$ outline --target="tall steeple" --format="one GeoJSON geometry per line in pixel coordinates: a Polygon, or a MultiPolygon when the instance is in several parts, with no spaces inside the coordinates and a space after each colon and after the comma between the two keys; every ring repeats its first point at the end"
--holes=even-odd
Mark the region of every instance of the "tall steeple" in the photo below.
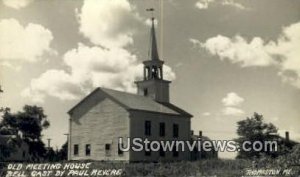
{"type": "MultiPolygon", "coordinates": [[[[137,86],[139,95],[143,95],[147,97],[150,97],[154,99],[159,102],[169,102],[169,85],[171,82],[163,79],[163,67],[164,61],[160,60],[158,52],[156,37],[155,30],[155,20],[153,16],[151,19],[150,38],[150,42],[148,60],[147,60],[143,62],[144,66],[144,77],[142,81],[136,81],[137,86]]],[[[152,11],[155,9],[150,9],[147,11],[152,11]]]]}
{"type": "Polygon", "coordinates": [[[149,54],[150,52],[150,59],[153,60],[159,60],[159,56],[158,52],[156,39],[155,28],[155,22],[154,24],[155,20],[153,16],[151,19],[152,23],[150,35],[150,39],[151,43],[149,54]]]}

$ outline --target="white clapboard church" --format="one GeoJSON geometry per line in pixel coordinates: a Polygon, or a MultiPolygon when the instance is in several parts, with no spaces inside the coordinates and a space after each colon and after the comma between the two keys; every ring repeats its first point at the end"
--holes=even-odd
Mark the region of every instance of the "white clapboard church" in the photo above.
{"type": "MultiPolygon", "coordinates": [[[[191,140],[191,121],[192,115],[171,103],[169,96],[169,91],[170,81],[164,80],[163,75],[163,66],[164,62],[159,58],[156,40],[154,22],[154,18],[152,18],[150,52],[148,60],[144,61],[144,75],[143,80],[135,82],[137,86],[137,94],[133,94],[104,88],[97,88],[77,104],[68,112],[70,116],[69,129],[69,145],[68,160],[87,160],[122,161],[132,162],[145,161],[165,161],[190,160],[190,152],[172,151],[167,152],[159,151],[155,152],[144,151],[138,152],[130,151],[126,152],[120,151],[118,143],[118,138],[123,137],[124,139],[137,137],[152,140],[191,140]]],[[[128,142],[123,142],[124,147],[128,142]]]]}

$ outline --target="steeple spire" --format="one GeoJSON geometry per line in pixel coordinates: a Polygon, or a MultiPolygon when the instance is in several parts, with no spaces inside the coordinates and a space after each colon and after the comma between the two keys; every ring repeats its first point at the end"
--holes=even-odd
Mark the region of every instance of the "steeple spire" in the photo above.
{"type": "Polygon", "coordinates": [[[155,22],[154,24],[155,19],[153,16],[151,19],[152,23],[150,35],[150,43],[151,41],[150,48],[150,52],[149,50],[150,55],[150,59],[153,60],[159,60],[159,57],[158,52],[156,39],[155,28],[155,22]]]}
{"type": "Polygon", "coordinates": [[[152,12],[151,23],[150,38],[149,55],[149,60],[151,60],[155,61],[159,60],[159,58],[157,46],[155,30],[155,20],[153,12],[154,12],[154,8],[149,8],[145,10],[151,12],[152,12]]]}

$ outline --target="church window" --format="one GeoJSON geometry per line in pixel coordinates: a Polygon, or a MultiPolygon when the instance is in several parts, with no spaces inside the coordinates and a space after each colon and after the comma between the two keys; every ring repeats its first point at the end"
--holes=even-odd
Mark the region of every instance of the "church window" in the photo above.
{"type": "Polygon", "coordinates": [[[150,136],[151,134],[151,121],[145,121],[145,135],[146,135],[150,136]]]}
{"type": "Polygon", "coordinates": [[[151,156],[150,144],[148,144],[150,143],[146,144],[148,149],[148,152],[145,147],[145,156],[151,156]]]}
{"type": "Polygon", "coordinates": [[[173,157],[178,157],[179,156],[179,152],[175,149],[177,148],[174,148],[172,149],[173,153],[173,157]]]}
{"type": "Polygon", "coordinates": [[[144,90],[144,96],[148,96],[148,89],[146,87],[144,90]]]}
{"type": "Polygon", "coordinates": [[[177,124],[173,124],[173,137],[176,138],[179,136],[179,125],[177,124]]]}
{"type": "Polygon", "coordinates": [[[110,156],[111,154],[111,150],[110,152],[111,148],[111,144],[105,144],[105,152],[106,156],[110,156]]]}
{"type": "Polygon", "coordinates": [[[118,153],[119,155],[123,155],[123,152],[120,147],[123,147],[123,145],[124,144],[120,143],[118,145],[118,153]]]}
{"type": "Polygon", "coordinates": [[[105,144],[105,150],[110,150],[111,146],[110,148],[110,144],[105,144]]]}
{"type": "Polygon", "coordinates": [[[79,146],[80,145],[76,144],[74,146],[74,155],[78,155],[79,153],[79,146]]]}
{"type": "Polygon", "coordinates": [[[160,147],[160,149],[159,153],[161,157],[165,157],[165,152],[162,147],[161,149],[160,147]]]}
{"type": "Polygon", "coordinates": [[[91,154],[91,145],[90,144],[86,144],[86,150],[85,148],[86,156],[90,156],[91,154]]]}
{"type": "Polygon", "coordinates": [[[165,123],[163,122],[161,122],[159,128],[160,126],[159,132],[159,134],[161,137],[165,136],[165,123]]]}

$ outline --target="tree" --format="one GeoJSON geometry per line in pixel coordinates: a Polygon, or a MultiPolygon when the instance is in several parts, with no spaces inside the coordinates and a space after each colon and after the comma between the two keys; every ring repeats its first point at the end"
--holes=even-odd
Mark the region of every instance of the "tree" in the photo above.
{"type": "Polygon", "coordinates": [[[239,138],[235,139],[241,149],[238,153],[237,159],[238,158],[251,158],[260,157],[263,155],[272,156],[276,156],[279,155],[275,152],[268,151],[264,151],[265,147],[264,146],[264,141],[268,140],[269,141],[275,140],[275,139],[279,137],[277,128],[271,123],[264,123],[263,120],[263,115],[259,114],[255,112],[253,116],[249,118],[249,117],[244,120],[237,122],[238,127],[237,132],[239,138]],[[253,150],[247,151],[244,150],[246,149],[242,149],[242,146],[245,141],[249,141],[253,143],[255,141],[259,141],[263,144],[263,148],[262,150],[258,152],[253,150]]]}
{"type": "MultiPolygon", "coordinates": [[[[1,120],[0,123],[0,161],[2,161],[4,160],[12,154],[10,153],[14,153],[15,152],[17,148],[21,146],[22,140],[18,137],[13,135],[16,135],[14,130],[9,128],[9,127],[2,124],[4,121],[5,120],[1,120]]],[[[3,118],[5,119],[4,117],[10,114],[10,108],[6,107],[0,107],[0,112],[3,118]]],[[[0,85],[0,93],[4,92],[3,91],[0,85]]],[[[10,121],[9,119],[8,122],[10,121]]]]}
{"type": "Polygon", "coordinates": [[[59,160],[67,160],[68,152],[68,141],[64,143],[61,148],[58,152],[57,155],[59,160]]]}
{"type": "Polygon", "coordinates": [[[45,159],[50,162],[56,162],[63,161],[67,160],[68,144],[68,142],[67,142],[62,145],[61,149],[57,150],[59,149],[54,150],[52,147],[49,147],[48,146],[47,151],[45,155],[45,159]]]}
{"type": "MultiPolygon", "coordinates": [[[[18,146],[19,145],[20,145],[19,139],[17,140],[13,138],[12,137],[13,131],[12,130],[7,128],[8,127],[2,126],[0,124],[0,161],[2,161],[6,158],[10,156],[10,154],[14,152],[18,146]]],[[[10,112],[10,109],[8,108],[0,108],[0,112],[4,115],[10,112]]]]}
{"type": "Polygon", "coordinates": [[[58,153],[57,149],[56,152],[52,147],[48,147],[45,155],[45,158],[47,162],[57,162],[58,160],[58,153]]]}
{"type": "Polygon", "coordinates": [[[4,112],[3,118],[1,122],[0,123],[0,129],[6,129],[10,131],[9,133],[14,134],[18,134],[21,136],[22,140],[26,142],[29,146],[29,153],[34,157],[38,159],[39,158],[44,156],[46,152],[46,149],[44,144],[41,139],[42,137],[42,130],[48,128],[50,125],[49,120],[48,122],[47,117],[44,113],[43,107],[25,105],[22,111],[16,113],[12,113],[9,111],[4,112]]]}
{"type": "Polygon", "coordinates": [[[1,137],[0,144],[0,162],[4,160],[8,157],[9,157],[11,153],[15,152],[18,147],[20,146],[21,142],[21,140],[20,139],[10,138],[12,137],[7,137],[5,138],[1,137]]]}

